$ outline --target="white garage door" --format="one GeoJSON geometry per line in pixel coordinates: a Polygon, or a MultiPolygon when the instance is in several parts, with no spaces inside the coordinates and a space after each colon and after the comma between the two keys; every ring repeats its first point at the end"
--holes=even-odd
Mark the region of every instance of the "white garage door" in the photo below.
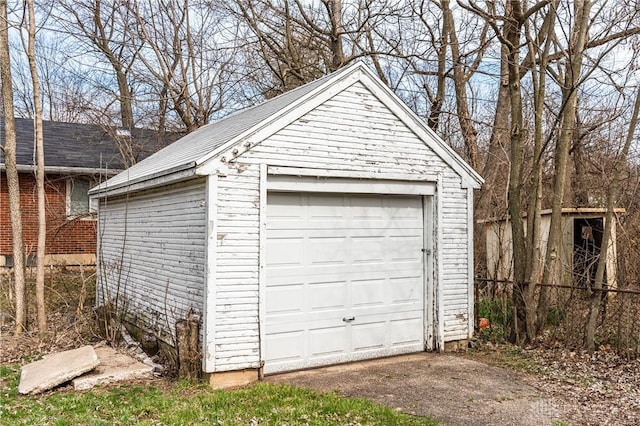
{"type": "Polygon", "coordinates": [[[421,198],[399,196],[269,193],[267,212],[266,269],[264,371],[270,373],[424,350],[423,214],[421,198]]]}

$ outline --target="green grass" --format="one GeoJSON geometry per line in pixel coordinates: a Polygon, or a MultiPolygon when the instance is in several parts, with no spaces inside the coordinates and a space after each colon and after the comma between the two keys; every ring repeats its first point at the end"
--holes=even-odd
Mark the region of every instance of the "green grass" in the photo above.
{"type": "Polygon", "coordinates": [[[430,419],[410,416],[365,400],[339,397],[335,394],[320,394],[309,390],[261,382],[254,385],[232,391],[214,390],[205,385],[182,382],[161,386],[141,385],[123,386],[78,392],[65,390],[37,396],[18,396],[19,366],[0,366],[0,425],[223,425],[434,425],[438,423],[430,419]]]}

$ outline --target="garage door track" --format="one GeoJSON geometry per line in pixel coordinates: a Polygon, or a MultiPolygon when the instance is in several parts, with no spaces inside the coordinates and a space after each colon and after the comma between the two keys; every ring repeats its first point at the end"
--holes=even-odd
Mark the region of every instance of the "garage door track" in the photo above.
{"type": "Polygon", "coordinates": [[[335,391],[342,396],[364,398],[413,415],[432,417],[448,425],[539,425],[550,424],[562,418],[561,405],[524,382],[523,377],[516,373],[450,354],[421,353],[276,375],[266,377],[267,381],[309,388],[322,392],[335,391]]]}

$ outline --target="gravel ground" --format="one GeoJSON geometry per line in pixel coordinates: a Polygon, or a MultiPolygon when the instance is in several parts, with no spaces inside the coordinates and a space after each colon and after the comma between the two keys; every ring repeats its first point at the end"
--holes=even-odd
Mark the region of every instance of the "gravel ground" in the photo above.
{"type": "Polygon", "coordinates": [[[522,373],[476,361],[468,358],[451,354],[419,353],[407,355],[270,376],[266,380],[278,383],[284,383],[310,388],[322,392],[336,392],[343,396],[364,398],[410,414],[434,418],[448,425],[460,426],[467,425],[485,426],[502,425],[549,425],[564,419],[564,413],[560,411],[562,404],[553,397],[548,397],[531,385],[524,382],[522,373]]]}
{"type": "Polygon", "coordinates": [[[559,348],[522,349],[508,345],[495,345],[487,344],[469,352],[454,354],[423,353],[290,373],[268,377],[269,381],[282,382],[326,392],[335,391],[344,396],[366,398],[411,414],[434,417],[447,425],[640,425],[640,360],[622,359],[607,347],[602,347],[592,356],[585,353],[559,348]]]}

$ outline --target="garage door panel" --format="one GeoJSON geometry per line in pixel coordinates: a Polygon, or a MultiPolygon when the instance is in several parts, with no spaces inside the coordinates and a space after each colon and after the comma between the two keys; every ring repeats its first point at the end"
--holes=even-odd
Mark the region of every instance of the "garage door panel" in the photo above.
{"type": "Polygon", "coordinates": [[[422,345],[422,338],[411,332],[411,331],[417,327],[422,327],[423,320],[421,316],[413,316],[403,317],[401,316],[390,321],[389,328],[389,335],[392,339],[391,346],[422,345]]]}
{"type": "Polygon", "coordinates": [[[423,295],[422,289],[417,289],[415,285],[415,280],[419,278],[419,276],[405,276],[398,278],[391,278],[389,281],[389,299],[391,304],[396,304],[417,303],[421,304],[423,295]]]}
{"type": "Polygon", "coordinates": [[[317,193],[315,194],[303,194],[307,201],[306,204],[310,213],[310,217],[321,215],[325,215],[327,217],[335,217],[340,218],[344,217],[344,212],[347,206],[347,196],[342,195],[338,196],[334,194],[329,194],[317,193]],[[337,212],[341,212],[338,214],[334,214],[337,212]]]}
{"type": "Polygon", "coordinates": [[[304,211],[290,208],[292,204],[297,205],[301,205],[303,201],[303,195],[292,193],[285,194],[271,193],[269,196],[267,209],[271,226],[282,221],[287,221],[295,219],[303,219],[304,211]]]}
{"type": "Polygon", "coordinates": [[[364,238],[379,237],[386,240],[391,237],[415,237],[421,235],[421,228],[395,228],[387,226],[378,227],[367,229],[350,228],[349,235],[350,233],[351,238],[364,238]]]}
{"type": "Polygon", "coordinates": [[[388,341],[387,337],[388,331],[388,322],[384,321],[373,321],[371,322],[351,325],[352,337],[352,350],[355,352],[369,351],[383,348],[388,345],[388,341]]]}
{"type": "Polygon", "coordinates": [[[334,311],[334,315],[328,315],[324,312],[320,311],[311,313],[307,312],[303,313],[294,313],[286,314],[270,317],[266,323],[267,331],[266,335],[273,334],[278,334],[285,333],[292,330],[305,330],[329,328],[342,328],[348,324],[341,319],[351,314],[350,310],[346,309],[338,309],[334,311]]]}
{"type": "Polygon", "coordinates": [[[302,328],[298,330],[291,330],[286,332],[269,334],[265,336],[265,358],[275,363],[286,361],[303,360],[305,357],[304,349],[305,343],[305,332],[302,328]]]}
{"type": "Polygon", "coordinates": [[[344,338],[346,333],[346,326],[341,325],[333,327],[311,328],[309,330],[309,352],[308,357],[313,358],[331,355],[345,354],[349,352],[349,348],[347,346],[347,339],[344,338]]]}
{"type": "Polygon", "coordinates": [[[305,286],[300,282],[289,285],[280,285],[268,288],[266,292],[266,297],[270,302],[266,307],[266,313],[269,315],[279,315],[297,313],[303,313],[305,306],[299,302],[304,299],[305,291],[305,286]]]}
{"type": "Polygon", "coordinates": [[[418,236],[414,234],[409,236],[394,235],[387,237],[387,248],[389,256],[391,262],[406,261],[415,261],[417,253],[420,253],[423,246],[422,235],[418,236]]]}
{"type": "Polygon", "coordinates": [[[387,206],[391,207],[388,210],[393,218],[405,218],[414,219],[418,214],[422,212],[422,200],[418,197],[401,197],[397,198],[386,198],[387,206]]]}
{"type": "Polygon", "coordinates": [[[349,307],[348,312],[350,317],[354,317],[356,319],[351,323],[356,325],[374,320],[383,320],[388,321],[401,318],[421,316],[422,314],[420,311],[423,305],[419,302],[409,302],[407,303],[399,303],[391,305],[377,305],[354,307],[349,307]]]}
{"type": "Polygon", "coordinates": [[[301,266],[304,264],[304,251],[305,239],[298,237],[283,237],[279,238],[272,238],[268,241],[269,249],[270,249],[266,254],[266,262],[273,269],[282,267],[301,266]]]}
{"type": "Polygon", "coordinates": [[[422,202],[420,197],[404,197],[316,194],[292,195],[279,193],[275,200],[279,204],[276,210],[271,209],[272,195],[268,194],[267,225],[265,351],[265,373],[268,373],[415,351],[424,350],[424,283],[422,257],[423,233],[422,202]],[[276,344],[291,344],[296,348],[277,359],[270,357],[275,353],[267,347],[276,344]],[[278,215],[274,222],[271,218],[272,210],[278,215]],[[274,298],[289,299],[284,302],[275,302],[274,298]],[[273,256],[268,255],[271,250],[279,251],[273,256]],[[294,344],[286,339],[300,339],[294,344]]]}
{"type": "Polygon", "coordinates": [[[307,251],[309,254],[309,263],[312,265],[344,265],[347,261],[347,252],[346,237],[328,237],[309,237],[307,251]]]}
{"type": "Polygon", "coordinates": [[[334,282],[319,282],[309,283],[308,288],[308,303],[309,311],[314,312],[342,309],[346,309],[347,287],[347,283],[344,281],[338,281],[334,282]]]}
{"type": "Polygon", "coordinates": [[[383,262],[387,253],[386,239],[382,236],[375,237],[369,236],[360,236],[356,235],[351,237],[350,245],[351,253],[351,259],[353,263],[378,263],[383,262]]]}
{"type": "Polygon", "coordinates": [[[352,290],[352,294],[351,305],[356,308],[359,307],[369,307],[375,305],[385,305],[386,289],[386,285],[387,281],[383,278],[377,278],[379,279],[361,280],[351,280],[352,290]]]}
{"type": "Polygon", "coordinates": [[[351,212],[351,217],[356,218],[383,218],[389,216],[385,207],[385,199],[379,196],[369,196],[363,195],[352,200],[350,212],[351,212]]]}

